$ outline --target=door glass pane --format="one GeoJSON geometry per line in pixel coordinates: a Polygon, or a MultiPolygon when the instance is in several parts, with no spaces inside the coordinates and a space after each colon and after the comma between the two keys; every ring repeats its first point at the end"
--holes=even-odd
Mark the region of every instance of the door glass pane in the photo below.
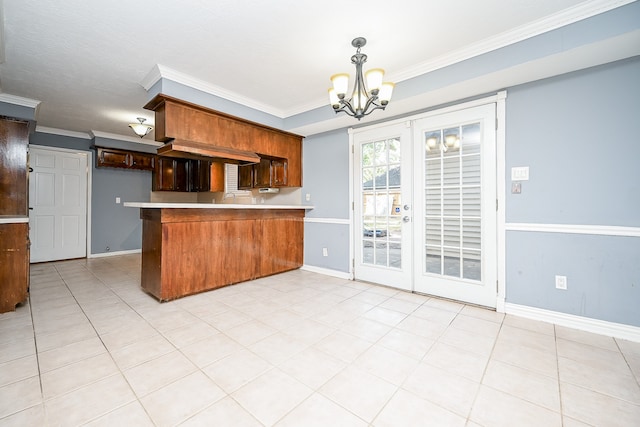
{"type": "Polygon", "coordinates": [[[423,145],[425,172],[424,180],[425,202],[425,272],[473,280],[481,280],[481,160],[480,156],[481,128],[479,122],[458,126],[432,130],[424,132],[423,145]]]}
{"type": "Polygon", "coordinates": [[[427,244],[426,249],[425,271],[428,273],[442,274],[442,263],[441,250],[440,246],[428,246],[427,244]]]}
{"type": "Polygon", "coordinates": [[[476,280],[480,280],[481,276],[480,264],[480,251],[464,250],[463,253],[463,277],[466,279],[476,280]]]}
{"type": "Polygon", "coordinates": [[[362,263],[391,268],[401,268],[401,257],[402,205],[400,189],[401,181],[400,154],[400,141],[398,137],[386,140],[362,144],[362,187],[363,191],[362,210],[363,232],[362,245],[362,263]]]}

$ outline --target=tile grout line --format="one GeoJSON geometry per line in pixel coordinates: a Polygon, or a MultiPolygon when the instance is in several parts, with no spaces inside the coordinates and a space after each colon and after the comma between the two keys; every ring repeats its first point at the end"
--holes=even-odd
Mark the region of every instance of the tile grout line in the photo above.
{"type": "MultiPolygon", "coordinates": [[[[150,415],[140,401],[140,399],[131,386],[124,373],[119,367],[109,349],[104,342],[101,335],[98,331],[88,315],[82,305],[78,300],[76,296],[69,286],[67,281],[63,276],[55,265],[54,266],[66,287],[94,331],[110,358],[116,368],[129,387],[138,402],[148,416],[151,421],[155,424],[150,415]]],[[[81,267],[91,274],[103,286],[128,306],[130,306],[108,286],[92,271],[85,264],[81,267]]],[[[133,402],[131,401],[118,406],[85,421],[84,424],[98,419],[109,413],[113,412],[133,402]]],[[[115,375],[113,374],[96,380],[63,394],[64,395],[78,390],[89,385],[93,384],[115,375]]],[[[45,414],[47,413],[45,404],[45,414]]],[[[43,404],[44,402],[44,395],[43,397],[43,404]]]]}

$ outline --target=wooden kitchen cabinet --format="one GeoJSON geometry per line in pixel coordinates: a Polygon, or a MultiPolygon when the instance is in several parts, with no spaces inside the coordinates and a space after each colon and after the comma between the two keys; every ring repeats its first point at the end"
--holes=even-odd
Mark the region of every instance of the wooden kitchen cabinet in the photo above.
{"type": "Polygon", "coordinates": [[[271,187],[271,161],[266,158],[261,158],[260,162],[253,165],[253,187],[258,188],[271,187]]]}
{"type": "Polygon", "coordinates": [[[246,165],[238,165],[238,190],[249,190],[253,188],[253,180],[254,168],[252,164],[246,165]]]}
{"type": "Polygon", "coordinates": [[[25,301],[28,295],[30,254],[29,254],[28,193],[28,122],[4,117],[0,117],[0,217],[2,221],[0,225],[0,313],[15,310],[16,305],[25,301]]]}
{"type": "Polygon", "coordinates": [[[188,141],[212,147],[217,147],[244,152],[259,153],[259,156],[272,159],[280,159],[286,163],[276,165],[279,167],[277,179],[271,182],[269,186],[279,186],[302,187],[302,136],[291,133],[236,117],[168,96],[159,93],[144,108],[155,111],[155,131],[156,141],[168,143],[172,141],[188,141]]]}
{"type": "Polygon", "coordinates": [[[158,156],[153,176],[152,191],[159,191],[198,192],[210,191],[210,161],[164,157],[158,156]]]}
{"type": "Polygon", "coordinates": [[[189,160],[189,191],[196,192],[206,192],[210,191],[210,162],[205,160],[189,160]]]}
{"type": "Polygon", "coordinates": [[[288,163],[285,159],[272,159],[271,162],[271,168],[270,166],[271,174],[271,187],[280,187],[288,185],[287,167],[288,163]]]}
{"type": "Polygon", "coordinates": [[[28,122],[0,117],[0,215],[18,216],[28,214],[28,176],[27,172],[28,154],[28,122]]]}
{"type": "Polygon", "coordinates": [[[210,162],[210,176],[209,191],[214,192],[225,192],[225,164],[222,162],[210,162]]]}
{"type": "Polygon", "coordinates": [[[153,175],[152,190],[155,191],[188,191],[188,160],[164,157],[158,157],[153,175]]]}
{"type": "Polygon", "coordinates": [[[95,147],[97,156],[96,167],[106,167],[153,171],[156,163],[156,154],[138,152],[134,151],[103,147],[95,147]]]}
{"type": "Polygon", "coordinates": [[[255,188],[259,188],[280,187],[287,186],[288,181],[287,176],[287,163],[286,159],[261,157],[261,162],[249,165],[240,165],[238,168],[238,189],[249,190],[255,188]]]}
{"type": "Polygon", "coordinates": [[[303,261],[304,209],[216,209],[142,208],[140,216],[143,221],[142,266],[141,287],[162,302],[240,282],[299,268],[303,261]]]}
{"type": "Polygon", "coordinates": [[[18,223],[0,224],[0,313],[2,313],[15,310],[16,305],[25,302],[28,296],[29,280],[29,261],[30,257],[29,248],[29,224],[26,222],[18,223]]]}

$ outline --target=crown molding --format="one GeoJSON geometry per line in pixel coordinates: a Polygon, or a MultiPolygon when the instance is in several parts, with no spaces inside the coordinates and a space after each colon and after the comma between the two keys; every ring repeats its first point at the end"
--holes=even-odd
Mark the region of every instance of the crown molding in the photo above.
{"type": "MultiPolygon", "coordinates": [[[[632,3],[637,0],[590,0],[533,22],[484,40],[467,47],[430,60],[404,70],[390,74],[389,79],[397,83],[431,72],[536,36],[617,8],[632,3]]],[[[283,119],[328,105],[323,98],[285,110],[281,110],[185,74],[158,64],[149,73],[140,83],[148,91],[155,83],[164,78],[204,92],[275,116],[283,119]]]]}
{"type": "Polygon", "coordinates": [[[172,69],[158,63],[140,83],[147,91],[161,79],[166,79],[221,98],[273,115],[279,118],[285,118],[285,112],[274,107],[236,93],[216,85],[214,85],[181,72],[172,69]]]}
{"type": "Polygon", "coordinates": [[[48,127],[37,125],[35,130],[39,133],[55,134],[56,135],[65,136],[89,140],[92,137],[87,133],[83,132],[79,132],[61,129],[48,127]]]}
{"type": "Polygon", "coordinates": [[[160,146],[164,145],[164,143],[151,140],[146,140],[142,138],[135,137],[122,135],[118,134],[104,132],[100,131],[92,130],[90,132],[91,139],[96,138],[96,137],[109,139],[127,142],[136,143],[140,143],[148,145],[156,146],[160,146]]]}
{"type": "Polygon", "coordinates": [[[597,15],[633,2],[637,0],[591,0],[566,9],[562,11],[495,36],[483,40],[464,48],[416,65],[412,67],[389,76],[392,81],[399,82],[422,75],[507,46],[597,15]]]}
{"type": "Polygon", "coordinates": [[[157,83],[162,77],[159,64],[156,64],[143,79],[139,84],[147,91],[149,91],[151,87],[157,83]]]}
{"type": "Polygon", "coordinates": [[[0,93],[0,102],[31,108],[36,109],[40,105],[41,101],[9,94],[5,93],[0,93]]]}

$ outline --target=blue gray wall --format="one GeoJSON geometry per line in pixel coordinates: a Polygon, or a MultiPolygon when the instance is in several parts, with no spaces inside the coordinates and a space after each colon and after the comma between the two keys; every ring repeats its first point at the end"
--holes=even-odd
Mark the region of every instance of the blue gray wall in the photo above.
{"type": "Polygon", "coordinates": [[[302,196],[305,204],[313,204],[315,209],[308,211],[305,226],[305,236],[304,261],[305,265],[349,273],[349,253],[350,241],[348,221],[349,216],[349,139],[346,130],[339,130],[307,137],[303,143],[303,181],[302,196]],[[323,256],[322,248],[327,248],[328,256],[323,256]],[[306,194],[310,194],[310,201],[306,201],[306,194]]]}
{"type": "MultiPolygon", "coordinates": [[[[508,89],[507,105],[506,148],[507,187],[511,188],[510,167],[530,166],[530,180],[522,183],[522,194],[506,194],[506,214],[507,228],[517,228],[519,224],[554,224],[583,226],[589,234],[589,226],[640,227],[640,139],[638,135],[640,112],[640,57],[508,89]]],[[[578,234],[563,232],[542,232],[532,231],[506,231],[506,302],[513,303],[598,319],[640,326],[640,237],[578,234]],[[555,289],[555,275],[567,276],[568,290],[555,289]]]]}
{"type": "Polygon", "coordinates": [[[77,138],[47,133],[35,132],[30,137],[30,144],[68,149],[80,151],[91,151],[92,178],[91,187],[91,243],[90,254],[97,254],[140,249],[142,232],[139,209],[123,207],[122,203],[129,201],[135,201],[142,202],[149,201],[152,181],[152,173],[148,171],[125,170],[108,168],[95,168],[95,151],[90,148],[93,144],[108,147],[128,149],[155,153],[156,147],[145,144],[137,144],[114,139],[97,137],[93,139],[77,138]],[[121,204],[115,204],[116,196],[121,198],[121,204]]]}

